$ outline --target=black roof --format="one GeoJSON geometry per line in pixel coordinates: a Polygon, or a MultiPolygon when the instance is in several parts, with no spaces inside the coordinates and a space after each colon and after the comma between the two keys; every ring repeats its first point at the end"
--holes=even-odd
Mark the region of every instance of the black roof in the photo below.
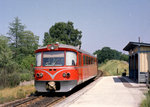
{"type": "Polygon", "coordinates": [[[126,51],[130,51],[128,50],[133,49],[137,46],[146,46],[150,47],[150,43],[146,43],[136,42],[129,42],[124,48],[123,50],[126,51]]]}

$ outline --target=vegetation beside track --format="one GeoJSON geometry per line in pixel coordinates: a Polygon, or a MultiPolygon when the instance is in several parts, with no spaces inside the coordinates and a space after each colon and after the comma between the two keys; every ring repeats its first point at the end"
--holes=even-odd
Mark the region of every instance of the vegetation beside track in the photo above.
{"type": "Polygon", "coordinates": [[[150,107],[150,89],[147,94],[146,92],[146,98],[142,101],[141,106],[142,107],[150,107]]]}
{"type": "Polygon", "coordinates": [[[104,63],[100,64],[98,69],[102,71],[103,71],[103,76],[108,76],[117,75],[121,75],[124,71],[126,68],[126,72],[128,75],[128,63],[126,61],[114,60],[110,60],[104,63]]]}
{"type": "Polygon", "coordinates": [[[13,101],[17,99],[24,98],[27,96],[28,96],[36,91],[35,90],[35,89],[33,85],[28,85],[24,86],[19,86],[12,88],[7,88],[0,90],[0,104],[7,102],[13,101]]]}

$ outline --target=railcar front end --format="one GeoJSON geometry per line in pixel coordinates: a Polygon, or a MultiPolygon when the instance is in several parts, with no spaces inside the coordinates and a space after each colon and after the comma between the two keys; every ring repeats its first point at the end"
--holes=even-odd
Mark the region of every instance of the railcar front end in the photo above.
{"type": "Polygon", "coordinates": [[[76,66],[77,64],[77,52],[74,50],[72,50],[64,48],[59,48],[56,43],[56,45],[48,45],[48,47],[36,50],[36,66],[34,70],[35,80],[35,87],[38,92],[67,92],[74,88],[78,83],[79,76],[78,75],[78,70],[76,66]]]}

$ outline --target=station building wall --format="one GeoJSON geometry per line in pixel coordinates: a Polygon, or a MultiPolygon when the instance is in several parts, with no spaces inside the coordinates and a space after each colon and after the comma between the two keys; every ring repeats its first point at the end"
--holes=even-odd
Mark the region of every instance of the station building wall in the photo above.
{"type": "Polygon", "coordinates": [[[149,69],[150,71],[150,52],[146,53],[140,53],[140,72],[148,72],[149,69]]]}
{"type": "Polygon", "coordinates": [[[146,73],[149,71],[150,73],[150,47],[145,47],[141,46],[143,47],[136,47],[132,50],[129,51],[129,65],[130,63],[129,68],[129,77],[133,78],[135,81],[142,82],[146,82],[146,78],[144,77],[146,77],[146,73]]]}

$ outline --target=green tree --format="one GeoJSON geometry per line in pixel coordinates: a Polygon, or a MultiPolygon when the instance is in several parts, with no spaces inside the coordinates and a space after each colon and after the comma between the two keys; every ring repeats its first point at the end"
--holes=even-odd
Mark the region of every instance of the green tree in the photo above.
{"type": "Polygon", "coordinates": [[[10,48],[9,47],[9,43],[8,45],[9,39],[5,36],[1,35],[0,38],[0,68],[7,67],[10,65],[12,57],[12,52],[10,48]]]}
{"type": "Polygon", "coordinates": [[[65,44],[76,46],[79,46],[77,45],[81,46],[81,44],[82,32],[77,29],[74,29],[73,22],[68,21],[67,23],[62,22],[54,23],[56,24],[52,26],[49,30],[49,32],[45,32],[44,34],[44,38],[43,42],[45,46],[46,45],[53,43],[59,42],[65,44]]]}
{"type": "Polygon", "coordinates": [[[25,55],[25,56],[30,54],[33,55],[35,50],[39,47],[38,46],[39,36],[34,35],[34,33],[30,31],[24,31],[23,30],[22,35],[20,38],[19,43],[19,48],[18,46],[20,53],[21,53],[25,55]]]}
{"type": "Polygon", "coordinates": [[[119,60],[123,60],[127,61],[128,60],[128,56],[126,54],[122,54],[122,53],[116,50],[112,49],[109,47],[104,47],[100,50],[98,50],[93,53],[96,54],[97,54],[98,62],[99,63],[106,62],[104,61],[114,59],[119,60]]]}
{"type": "Polygon", "coordinates": [[[34,55],[34,51],[37,49],[38,45],[39,37],[35,35],[34,34],[33,32],[24,30],[25,29],[25,25],[24,25],[21,23],[19,18],[17,16],[14,21],[11,23],[10,24],[9,29],[9,33],[8,33],[10,36],[11,41],[11,45],[10,45],[12,50],[14,54],[14,58],[16,62],[20,64],[24,57],[28,56],[29,55],[35,56],[34,55]]]}
{"type": "Polygon", "coordinates": [[[35,63],[35,57],[34,52],[37,48],[38,47],[38,43],[39,37],[35,35],[34,34],[33,32],[24,30],[25,26],[21,24],[21,23],[17,16],[14,21],[11,23],[10,23],[8,35],[9,33],[10,37],[0,36],[0,88],[9,87],[18,85],[20,81],[28,80],[32,79],[32,72],[28,72],[32,70],[30,65],[35,63]]]}
{"type": "Polygon", "coordinates": [[[19,40],[22,35],[23,30],[24,32],[25,25],[21,25],[23,24],[21,23],[19,18],[17,17],[16,16],[12,23],[9,24],[9,30],[8,34],[10,35],[11,41],[12,50],[14,51],[14,57],[17,58],[15,57],[19,54],[18,51],[19,40]]]}
{"type": "Polygon", "coordinates": [[[129,56],[125,54],[122,54],[120,58],[120,60],[123,60],[128,62],[129,58],[129,56]]]}
{"type": "MultiPolygon", "coordinates": [[[[22,31],[22,36],[20,38],[18,47],[19,55],[17,57],[17,62],[22,65],[22,61],[26,59],[23,58],[27,58],[27,56],[31,55],[32,57],[36,56],[34,55],[34,51],[38,48],[38,44],[39,38],[38,36],[34,35],[34,33],[30,31],[24,31],[23,33],[22,31]]],[[[29,64],[30,66],[30,63],[26,63],[26,65],[29,64]]],[[[31,62],[34,63],[35,59],[34,61],[31,62]]]]}
{"type": "Polygon", "coordinates": [[[29,55],[24,58],[23,59],[21,63],[22,68],[25,69],[31,70],[31,64],[34,64],[35,67],[35,57],[31,56],[33,55],[29,55]]]}

